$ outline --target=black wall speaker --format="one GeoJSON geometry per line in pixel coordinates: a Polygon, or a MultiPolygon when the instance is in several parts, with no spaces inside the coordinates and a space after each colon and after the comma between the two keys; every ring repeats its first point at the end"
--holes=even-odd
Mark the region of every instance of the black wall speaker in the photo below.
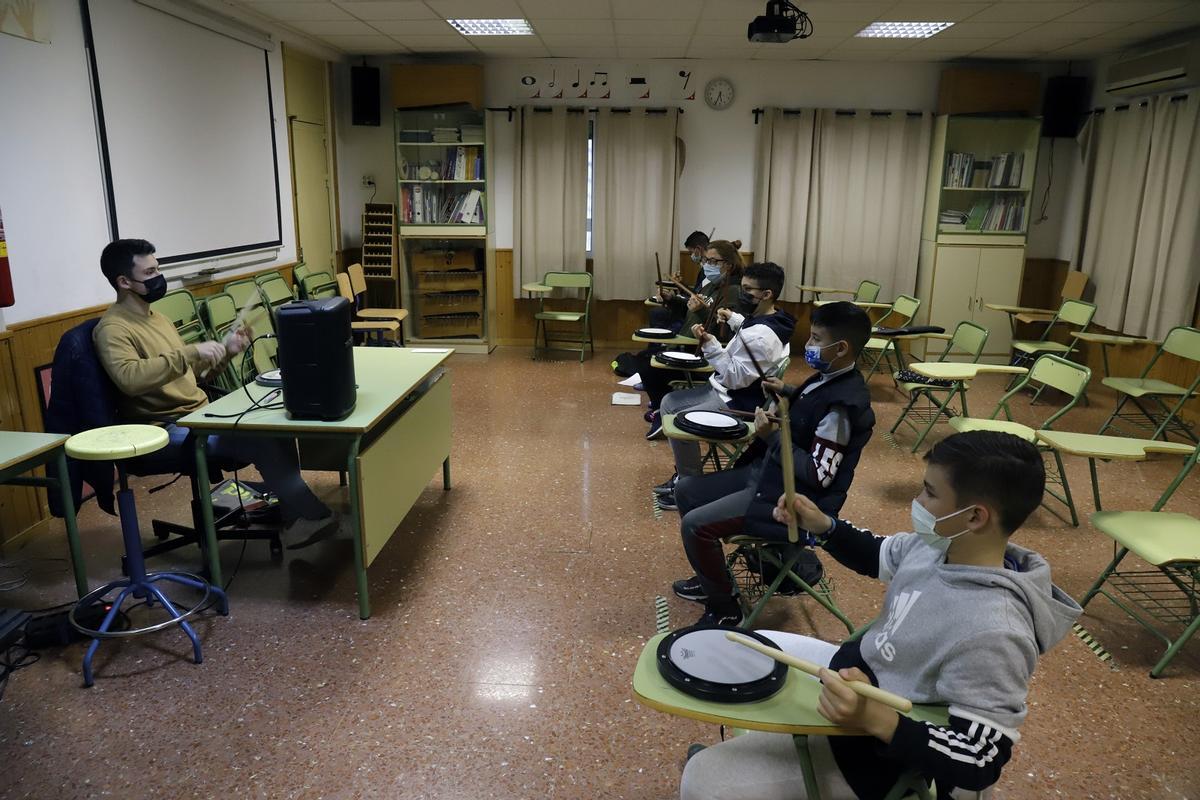
{"type": "Polygon", "coordinates": [[[353,358],[353,342],[351,330],[351,304],[344,297],[292,302],[280,306],[276,313],[278,345],[278,362],[281,373],[283,400],[286,411],[292,418],[331,420],[343,419],[352,411],[356,402],[356,385],[353,358]]]}
{"type": "Polygon", "coordinates": [[[1043,110],[1042,136],[1052,138],[1076,138],[1088,108],[1088,83],[1086,77],[1076,76],[1059,76],[1049,78],[1045,88],[1043,110]]]}
{"type": "Polygon", "coordinates": [[[351,66],[351,100],[352,124],[358,126],[381,126],[380,72],[378,68],[367,66],[351,66]]]}

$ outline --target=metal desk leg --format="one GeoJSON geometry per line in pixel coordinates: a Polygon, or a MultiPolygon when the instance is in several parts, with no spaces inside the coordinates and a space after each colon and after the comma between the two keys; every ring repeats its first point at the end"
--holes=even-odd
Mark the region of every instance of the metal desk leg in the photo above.
{"type": "Polygon", "coordinates": [[[1089,457],[1088,460],[1091,478],[1095,511],[1102,511],[1101,502],[1101,498],[1098,483],[1098,479],[1095,458],[1089,457]]]}
{"type": "Polygon", "coordinates": [[[369,619],[370,613],[367,572],[366,574],[363,534],[361,528],[362,520],[359,511],[360,491],[360,476],[357,461],[361,440],[356,437],[351,443],[348,456],[347,469],[349,477],[350,512],[351,530],[354,548],[354,559],[360,619],[369,619]]]}
{"type": "Polygon", "coordinates": [[[59,447],[54,462],[63,510],[70,554],[78,596],[82,599],[88,592],[86,567],[84,562],[71,490],[68,468],[64,448],[59,447]]]}
{"type": "Polygon", "coordinates": [[[442,466],[443,478],[443,488],[447,491],[451,489],[450,466],[450,460],[448,456],[444,461],[442,466]]]}
{"type": "Polygon", "coordinates": [[[206,453],[207,435],[199,434],[194,437],[195,442],[194,447],[197,485],[206,546],[207,565],[209,574],[207,579],[214,585],[220,588],[223,584],[220,563],[219,545],[216,534],[211,498],[211,492],[206,453]]]}
{"type": "Polygon", "coordinates": [[[817,782],[806,735],[794,734],[793,739],[800,762],[806,790],[806,800],[820,800],[821,796],[817,782]]]}

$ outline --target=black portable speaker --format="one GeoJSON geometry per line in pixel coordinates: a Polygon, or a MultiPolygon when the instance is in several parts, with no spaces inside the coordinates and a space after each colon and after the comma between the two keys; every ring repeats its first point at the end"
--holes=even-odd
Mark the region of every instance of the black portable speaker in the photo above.
{"type": "Polygon", "coordinates": [[[1042,136],[1050,138],[1075,138],[1084,120],[1089,100],[1087,78],[1080,76],[1056,76],[1048,79],[1045,88],[1043,110],[1042,136]]]}
{"type": "Polygon", "coordinates": [[[284,406],[290,416],[299,419],[337,420],[346,417],[354,408],[356,401],[356,388],[351,327],[351,304],[346,298],[336,298],[291,302],[280,306],[276,313],[279,364],[284,406]]]}
{"type": "Polygon", "coordinates": [[[351,66],[351,106],[352,126],[381,126],[380,96],[380,72],[378,68],[369,66],[351,66]]]}

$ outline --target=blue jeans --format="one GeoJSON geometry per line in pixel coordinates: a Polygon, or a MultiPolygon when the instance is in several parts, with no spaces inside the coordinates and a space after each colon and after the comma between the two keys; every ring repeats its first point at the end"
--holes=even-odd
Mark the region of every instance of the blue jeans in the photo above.
{"type": "MultiPolygon", "coordinates": [[[[251,464],[258,470],[268,490],[280,499],[279,508],[285,521],[290,522],[298,518],[319,519],[326,517],[331,513],[329,508],[314,495],[301,476],[295,440],[255,436],[251,433],[241,434],[210,435],[206,446],[210,461],[229,462],[241,465],[251,464]]],[[[171,424],[166,427],[170,440],[168,445],[153,453],[142,456],[130,462],[131,469],[152,474],[177,472],[194,473],[194,462],[192,432],[187,427],[171,424]]]]}

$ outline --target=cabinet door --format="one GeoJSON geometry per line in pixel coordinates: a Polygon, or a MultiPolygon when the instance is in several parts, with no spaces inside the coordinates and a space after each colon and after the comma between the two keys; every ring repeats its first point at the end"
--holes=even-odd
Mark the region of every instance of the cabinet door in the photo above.
{"type": "Polygon", "coordinates": [[[980,253],[977,288],[978,301],[974,321],[990,330],[985,350],[985,354],[1008,354],[1011,342],[1011,329],[1008,314],[987,309],[983,304],[988,303],[1011,305],[1018,305],[1024,261],[1024,247],[981,247],[980,253]]]}
{"type": "Polygon", "coordinates": [[[929,324],[944,327],[947,332],[952,332],[958,322],[972,319],[975,311],[976,286],[981,248],[969,246],[938,246],[935,260],[933,282],[931,291],[929,324]]]}

